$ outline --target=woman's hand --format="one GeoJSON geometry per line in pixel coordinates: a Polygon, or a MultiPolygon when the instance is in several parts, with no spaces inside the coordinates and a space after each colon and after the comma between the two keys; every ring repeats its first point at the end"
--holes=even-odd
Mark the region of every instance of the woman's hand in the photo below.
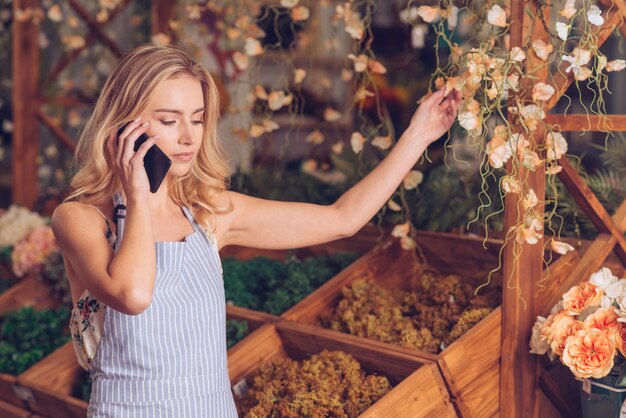
{"type": "Polygon", "coordinates": [[[144,164],[144,157],[151,146],[154,145],[157,136],[150,137],[146,142],[142,144],[136,152],[134,150],[135,143],[139,136],[147,131],[149,126],[149,122],[141,123],[141,116],[134,121],[128,124],[121,134],[117,138],[117,131],[114,131],[109,138],[108,149],[114,163],[115,169],[119,177],[127,197],[138,196],[142,195],[147,197],[150,187],[144,164]]]}
{"type": "Polygon", "coordinates": [[[460,92],[453,90],[444,98],[445,87],[424,99],[416,111],[411,120],[410,125],[407,131],[411,132],[412,136],[416,136],[425,141],[426,146],[439,138],[449,130],[456,118],[458,106],[462,98],[460,92]]]}

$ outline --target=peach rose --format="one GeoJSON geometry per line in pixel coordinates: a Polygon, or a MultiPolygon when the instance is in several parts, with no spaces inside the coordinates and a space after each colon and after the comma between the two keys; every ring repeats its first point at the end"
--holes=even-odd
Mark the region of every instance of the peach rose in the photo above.
{"type": "Polygon", "coordinates": [[[579,315],[585,308],[592,306],[599,306],[604,292],[597,286],[589,282],[585,282],[580,285],[572,287],[570,290],[563,295],[562,302],[564,311],[569,315],[579,315]]]}
{"type": "Polygon", "coordinates": [[[623,322],[618,323],[620,324],[619,330],[615,337],[615,343],[617,348],[622,355],[622,356],[626,357],[626,325],[625,327],[623,322]]]}
{"type": "Polygon", "coordinates": [[[584,323],[562,312],[555,316],[550,328],[551,328],[550,348],[554,354],[560,356],[563,352],[566,343],[566,339],[580,330],[585,329],[584,323]]]}
{"type": "Polygon", "coordinates": [[[615,345],[605,333],[595,328],[591,329],[580,330],[567,339],[562,356],[562,363],[569,367],[573,374],[579,378],[601,378],[607,375],[614,365],[615,345]]]}
{"type": "Polygon", "coordinates": [[[620,331],[622,325],[618,321],[619,317],[613,308],[601,308],[586,318],[584,323],[587,328],[593,328],[598,329],[608,335],[617,346],[617,335],[620,331]]]}

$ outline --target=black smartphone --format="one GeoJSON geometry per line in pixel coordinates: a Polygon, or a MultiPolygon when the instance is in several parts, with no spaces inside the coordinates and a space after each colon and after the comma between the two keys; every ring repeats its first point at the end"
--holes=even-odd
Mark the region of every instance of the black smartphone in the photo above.
{"type": "MultiPolygon", "coordinates": [[[[152,193],[156,193],[167,173],[172,163],[171,159],[156,145],[152,145],[144,157],[144,163],[150,186],[150,190],[152,193]]],[[[135,153],[141,145],[150,138],[146,133],[142,133],[133,146],[135,153]]],[[[117,140],[119,143],[119,137],[128,124],[126,124],[118,130],[117,136],[117,140]]]]}

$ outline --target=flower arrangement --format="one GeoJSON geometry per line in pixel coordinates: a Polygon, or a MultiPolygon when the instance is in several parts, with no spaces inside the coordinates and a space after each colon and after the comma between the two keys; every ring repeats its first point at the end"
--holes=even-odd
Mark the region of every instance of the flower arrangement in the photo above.
{"type": "Polygon", "coordinates": [[[46,219],[38,214],[18,205],[13,205],[0,216],[0,247],[13,246],[24,239],[33,231],[37,228],[46,225],[46,219]]]}
{"type": "Polygon", "coordinates": [[[236,403],[240,415],[248,418],[259,417],[313,417],[318,418],[335,416],[340,417],[356,417],[392,389],[389,380],[385,377],[365,373],[356,359],[344,352],[325,350],[302,361],[295,361],[288,358],[276,360],[262,364],[253,379],[253,383],[244,397],[236,403]]]}
{"type": "Polygon", "coordinates": [[[342,289],[343,298],[334,309],[320,318],[320,325],[331,329],[431,353],[436,353],[444,349],[483,319],[501,303],[501,289],[493,283],[476,296],[475,291],[478,283],[471,279],[463,279],[456,275],[443,276],[429,269],[424,269],[417,275],[416,286],[410,291],[387,291],[369,280],[361,279],[342,289]]]}
{"type": "Polygon", "coordinates": [[[21,277],[28,273],[35,274],[41,273],[48,258],[54,253],[59,251],[54,235],[50,226],[46,225],[41,225],[32,230],[25,238],[16,243],[11,254],[12,268],[17,277],[21,277]]]}
{"type": "Polygon", "coordinates": [[[558,357],[572,372],[578,378],[601,378],[607,376],[617,363],[622,364],[626,355],[626,279],[614,276],[609,268],[603,268],[591,276],[588,281],[573,287],[563,295],[562,299],[552,310],[550,315],[546,318],[539,316],[533,328],[529,352],[541,355],[546,354],[553,360],[558,357]]]}

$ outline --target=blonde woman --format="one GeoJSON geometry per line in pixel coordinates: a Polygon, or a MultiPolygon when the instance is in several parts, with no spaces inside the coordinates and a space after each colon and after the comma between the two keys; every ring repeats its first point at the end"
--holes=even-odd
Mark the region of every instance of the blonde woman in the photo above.
{"type": "Polygon", "coordinates": [[[380,165],[333,204],[328,206],[257,199],[227,190],[228,167],[216,134],[219,100],[216,87],[208,72],[180,49],[146,44],[124,56],[106,81],[77,147],[76,158],[78,170],[71,182],[71,193],[53,214],[52,226],[64,257],[74,303],[70,327],[79,363],[92,374],[93,385],[88,415],[92,417],[237,417],[227,370],[224,291],[218,250],[228,244],[273,249],[287,249],[323,243],[355,234],[382,207],[429,144],[447,131],[454,120],[460,97],[455,91],[446,98],[440,90],[422,102],[405,133],[380,165]],[[159,189],[152,194],[143,159],[149,148],[155,144],[173,161],[159,189]],[[134,152],[134,143],[143,132],[150,138],[134,152]],[[118,128],[131,122],[118,136],[118,128]]]}

